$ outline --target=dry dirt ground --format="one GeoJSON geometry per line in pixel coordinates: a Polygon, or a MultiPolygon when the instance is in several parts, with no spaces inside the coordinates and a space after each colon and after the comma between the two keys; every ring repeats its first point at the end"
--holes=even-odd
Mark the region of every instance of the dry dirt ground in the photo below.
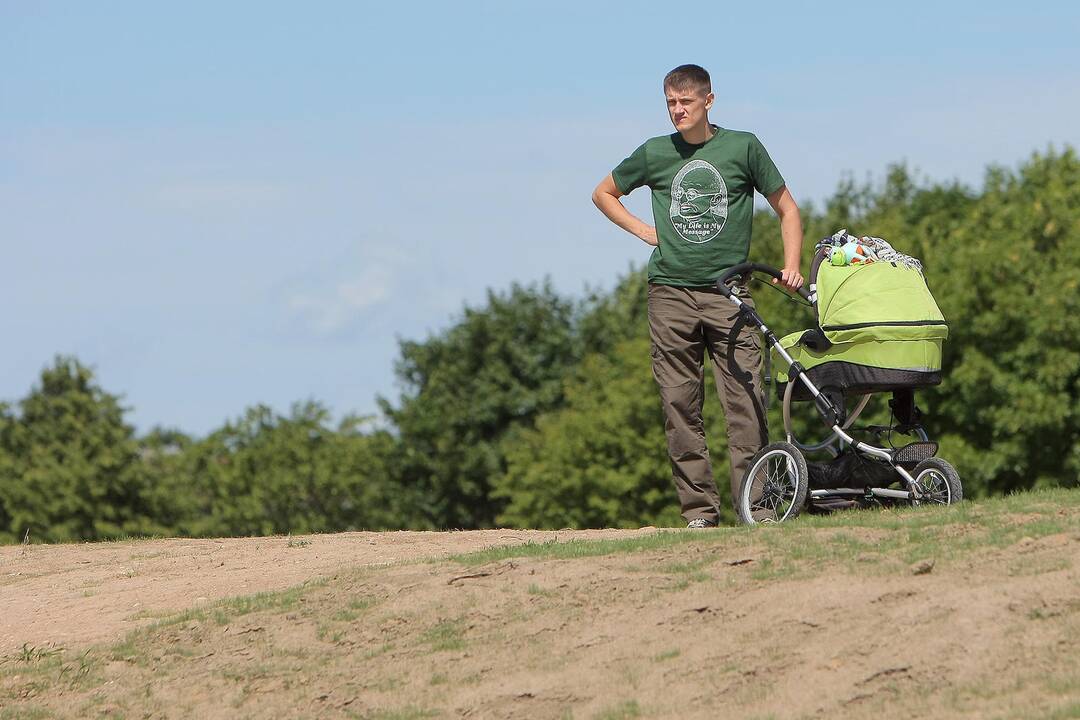
{"type": "Polygon", "coordinates": [[[1080,507],[990,517],[975,510],[931,524],[862,526],[809,524],[790,530],[558,532],[558,539],[629,537],[627,542],[573,544],[574,553],[533,546],[467,559],[446,556],[479,548],[551,541],[556,533],[508,531],[370,534],[214,541],[161,541],[0,549],[0,717],[228,718],[601,718],[1080,718],[1080,507]]]}
{"type": "Polygon", "coordinates": [[[121,542],[49,545],[0,546],[0,651],[25,643],[62,645],[83,644],[122,637],[127,631],[150,624],[157,618],[221,598],[282,589],[348,568],[406,562],[515,544],[547,542],[557,540],[619,538],[654,529],[638,531],[615,530],[549,531],[494,530],[461,532],[359,532],[291,537],[141,540],[121,542]]]}

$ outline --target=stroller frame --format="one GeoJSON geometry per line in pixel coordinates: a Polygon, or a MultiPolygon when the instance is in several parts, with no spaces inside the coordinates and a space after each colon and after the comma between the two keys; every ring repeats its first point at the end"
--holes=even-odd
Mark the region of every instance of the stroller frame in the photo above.
{"type": "MultiPolygon", "coordinates": [[[[782,278],[782,271],[766,265],[748,262],[731,267],[718,279],[716,286],[719,292],[736,306],[745,323],[758,327],[766,342],[765,354],[774,350],[788,365],[788,380],[783,397],[783,416],[788,449],[779,448],[786,443],[769,444],[752,462],[742,487],[743,502],[748,502],[748,485],[759,458],[768,451],[798,455],[797,461],[788,459],[799,467],[787,472],[803,473],[804,497],[793,502],[794,511],[770,521],[778,522],[798,514],[801,505],[809,501],[842,498],[867,500],[902,501],[918,504],[932,494],[917,479],[927,472],[924,468],[928,463],[935,466],[938,479],[945,481],[946,498],[943,504],[959,501],[962,495],[959,479],[951,465],[936,458],[937,444],[928,441],[924,430],[918,425],[910,429],[920,440],[900,448],[887,448],[860,441],[847,431],[866,406],[872,393],[862,394],[849,416],[836,405],[830,397],[810,379],[804,367],[790,355],[754,308],[744,303],[728,283],[734,278],[760,272],[778,280],[782,278]],[[857,455],[869,456],[887,464],[902,481],[903,489],[888,487],[842,487],[809,490],[805,460],[799,451],[811,452],[824,451],[836,457],[846,444],[857,455]],[[830,434],[826,440],[810,445],[799,443],[792,432],[791,405],[796,382],[800,382],[808,391],[830,434]],[[905,465],[914,469],[910,473],[905,465]]],[[[802,286],[797,293],[813,307],[817,304],[815,288],[812,284],[809,290],[802,286]]],[[[756,522],[739,511],[745,523],[756,522]]]]}

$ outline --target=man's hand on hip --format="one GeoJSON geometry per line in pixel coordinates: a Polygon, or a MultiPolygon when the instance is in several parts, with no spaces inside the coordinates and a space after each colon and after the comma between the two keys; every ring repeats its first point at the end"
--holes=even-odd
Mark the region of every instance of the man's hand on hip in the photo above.
{"type": "Polygon", "coordinates": [[[654,247],[658,245],[658,240],[655,227],[651,226],[645,225],[637,235],[641,239],[647,244],[654,247]]]}
{"type": "Polygon", "coordinates": [[[592,199],[597,208],[610,220],[620,227],[636,236],[647,244],[654,247],[658,245],[658,241],[655,227],[643,222],[628,211],[619,199],[623,195],[616,185],[610,174],[601,181],[593,192],[592,199]]]}

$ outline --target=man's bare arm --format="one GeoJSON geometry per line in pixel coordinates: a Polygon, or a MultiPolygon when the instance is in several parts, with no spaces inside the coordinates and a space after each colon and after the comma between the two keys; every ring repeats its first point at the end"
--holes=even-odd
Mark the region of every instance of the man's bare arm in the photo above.
{"type": "Polygon", "coordinates": [[[655,228],[642,221],[627,210],[620,200],[622,194],[617,187],[610,173],[598,185],[592,195],[592,200],[597,207],[607,218],[620,227],[636,236],[651,246],[657,246],[657,238],[655,228]]]}
{"type": "Polygon", "coordinates": [[[784,264],[781,281],[773,280],[788,289],[796,290],[803,284],[804,279],[800,272],[801,255],[803,240],[803,232],[799,210],[786,185],[767,196],[767,200],[780,219],[782,240],[784,248],[784,264]]]}

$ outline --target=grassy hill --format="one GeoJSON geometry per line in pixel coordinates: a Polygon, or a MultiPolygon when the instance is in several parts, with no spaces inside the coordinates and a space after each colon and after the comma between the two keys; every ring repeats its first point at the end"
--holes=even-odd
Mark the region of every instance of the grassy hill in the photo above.
{"type": "Polygon", "coordinates": [[[285,591],[257,593],[199,605],[110,642],[79,648],[28,641],[0,652],[0,718],[219,718],[306,717],[333,718],[715,718],[889,717],[1080,718],[1080,491],[1053,489],[950,507],[848,512],[774,527],[644,532],[623,540],[526,543],[420,562],[364,566],[309,580],[285,591]]]}

